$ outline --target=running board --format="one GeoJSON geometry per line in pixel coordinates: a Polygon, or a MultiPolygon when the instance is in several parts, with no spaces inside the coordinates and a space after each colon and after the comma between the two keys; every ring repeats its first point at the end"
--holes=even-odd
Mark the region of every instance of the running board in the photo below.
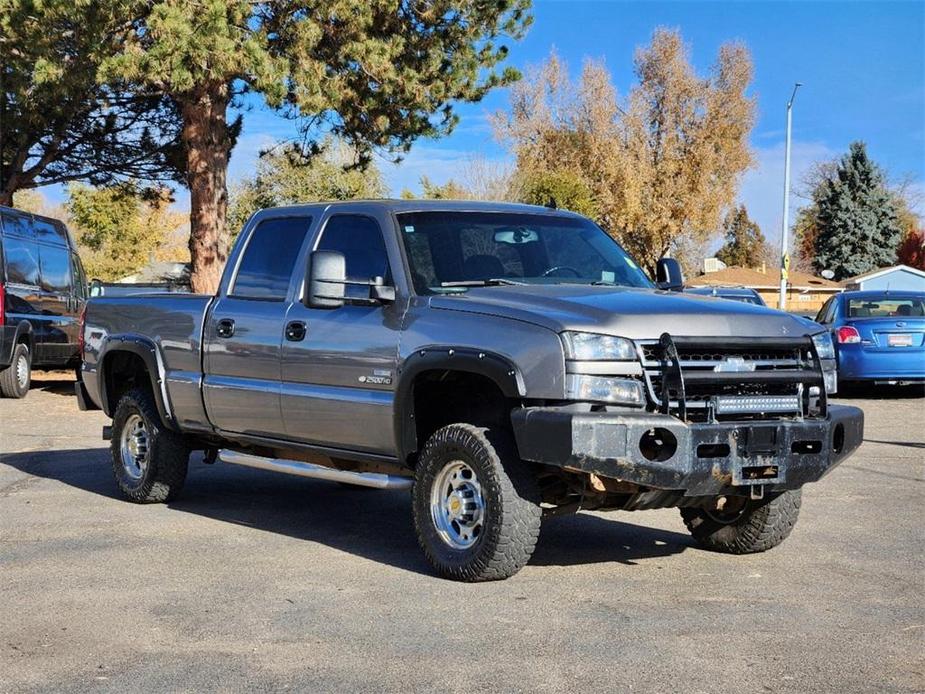
{"type": "Polygon", "coordinates": [[[223,449],[219,453],[219,458],[227,463],[299,476],[380,489],[411,489],[413,478],[379,473],[346,471],[294,460],[270,458],[223,449]]]}

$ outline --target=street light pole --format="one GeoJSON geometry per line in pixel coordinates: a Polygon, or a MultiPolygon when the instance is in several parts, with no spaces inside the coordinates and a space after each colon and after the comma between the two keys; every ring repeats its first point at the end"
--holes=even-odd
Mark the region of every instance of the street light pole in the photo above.
{"type": "Polygon", "coordinates": [[[783,214],[781,234],[781,255],[779,309],[786,310],[786,295],[789,272],[790,261],[788,253],[790,176],[791,144],[792,122],[792,107],[797,89],[803,84],[796,82],[791,97],[787,104],[787,118],[785,156],[784,194],[783,199],[783,214]]]}

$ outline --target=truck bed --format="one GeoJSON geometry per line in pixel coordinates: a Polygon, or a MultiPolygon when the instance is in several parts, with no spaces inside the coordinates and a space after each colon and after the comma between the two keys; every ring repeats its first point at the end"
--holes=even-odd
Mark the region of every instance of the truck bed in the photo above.
{"type": "Polygon", "coordinates": [[[194,428],[208,427],[208,421],[205,415],[200,388],[202,377],[202,344],[203,326],[208,309],[213,299],[212,295],[160,293],[119,297],[100,297],[91,299],[87,305],[85,334],[84,379],[90,396],[97,404],[102,404],[98,381],[99,366],[109,344],[115,341],[135,340],[154,347],[160,379],[163,383],[166,407],[181,417],[177,424],[194,428]]]}

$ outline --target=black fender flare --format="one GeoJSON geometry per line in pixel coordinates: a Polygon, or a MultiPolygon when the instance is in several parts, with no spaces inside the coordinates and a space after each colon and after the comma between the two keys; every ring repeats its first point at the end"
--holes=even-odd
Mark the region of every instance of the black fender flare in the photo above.
{"type": "Polygon", "coordinates": [[[156,345],[152,340],[138,335],[109,336],[99,356],[99,391],[101,408],[107,416],[112,417],[114,408],[117,403],[110,403],[108,383],[109,357],[115,353],[125,352],[137,355],[144,362],[150,381],[158,412],[165,427],[175,431],[179,431],[171,412],[164,386],[164,375],[156,345]]]}
{"type": "Polygon", "coordinates": [[[417,432],[414,408],[414,386],[417,376],[426,371],[454,371],[481,375],[493,381],[505,396],[511,398],[525,397],[526,391],[521,372],[511,360],[496,353],[464,347],[440,346],[421,347],[405,358],[398,368],[398,380],[395,392],[394,413],[395,439],[397,443],[400,462],[405,463],[411,454],[418,450],[417,432]]]}
{"type": "Polygon", "coordinates": [[[34,362],[35,357],[35,343],[32,324],[27,320],[21,320],[17,325],[13,340],[14,345],[22,341],[23,336],[25,336],[25,340],[34,362]]]}
{"type": "Polygon", "coordinates": [[[16,343],[24,342],[27,346],[34,364],[35,360],[35,351],[33,331],[32,325],[26,320],[22,320],[16,325],[14,334],[11,341],[0,346],[4,351],[0,356],[0,370],[4,369],[11,364],[16,343]],[[10,353],[5,353],[8,347],[10,353]]]}

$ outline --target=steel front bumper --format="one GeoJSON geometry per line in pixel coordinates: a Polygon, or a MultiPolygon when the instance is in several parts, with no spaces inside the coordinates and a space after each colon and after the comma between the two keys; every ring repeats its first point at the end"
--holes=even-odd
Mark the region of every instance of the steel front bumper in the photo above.
{"type": "Polygon", "coordinates": [[[759,421],[688,424],[670,416],[657,414],[578,413],[558,408],[526,408],[512,412],[513,430],[522,459],[635,483],[652,489],[683,490],[686,496],[705,496],[747,491],[756,484],[771,492],[793,489],[818,480],[857,449],[863,438],[863,412],[856,407],[830,405],[826,419],[759,421]]]}

